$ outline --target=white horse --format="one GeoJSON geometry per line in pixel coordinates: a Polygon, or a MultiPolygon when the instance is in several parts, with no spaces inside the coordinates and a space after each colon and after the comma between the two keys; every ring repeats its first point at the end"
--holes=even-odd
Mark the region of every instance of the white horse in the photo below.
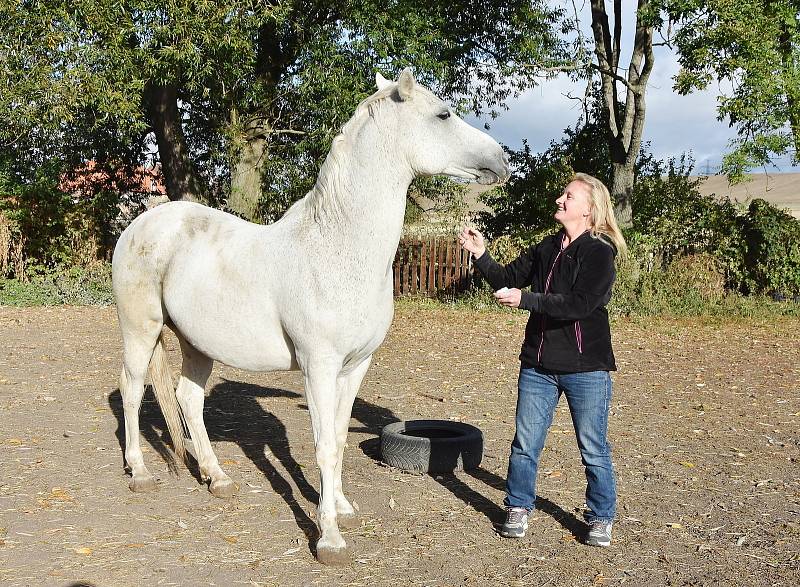
{"type": "Polygon", "coordinates": [[[510,175],[507,160],[500,146],[486,134],[469,126],[405,70],[394,83],[376,75],[378,91],[363,101],[335,139],[313,189],[272,226],[255,225],[214,209],[187,202],[169,202],[140,215],[121,235],[113,256],[113,287],[123,339],[124,363],[119,383],[124,405],[126,443],[125,458],[132,475],[131,490],[144,491],[155,488],[155,480],[145,467],[140,447],[138,415],[148,368],[178,456],[185,457],[182,421],[191,436],[203,480],[210,479],[211,494],[227,498],[239,489],[218,464],[203,422],[204,388],[215,360],[237,368],[255,371],[298,370],[303,373],[321,483],[317,520],[320,536],[316,545],[317,559],[325,563],[345,562],[349,557],[336,520],[356,515],[341,488],[342,457],[354,400],[373,354],[385,337],[393,315],[392,265],[402,228],[407,189],[416,176],[446,174],[488,184],[502,182],[510,175]],[[174,391],[161,338],[163,325],[169,326],[179,338],[183,359],[180,381],[174,391]]]}

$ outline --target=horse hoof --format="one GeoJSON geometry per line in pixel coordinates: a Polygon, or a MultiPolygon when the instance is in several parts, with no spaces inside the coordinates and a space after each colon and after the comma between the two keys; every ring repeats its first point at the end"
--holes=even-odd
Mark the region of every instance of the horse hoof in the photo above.
{"type": "Polygon", "coordinates": [[[130,479],[129,486],[130,490],[134,492],[147,492],[154,491],[157,487],[155,478],[152,476],[147,477],[134,477],[130,479]]]}
{"type": "Polygon", "coordinates": [[[239,486],[230,479],[222,479],[224,480],[212,481],[208,490],[216,497],[221,498],[230,498],[237,494],[239,490],[239,486]]]}
{"type": "Polygon", "coordinates": [[[337,523],[340,528],[347,529],[353,529],[361,527],[361,522],[360,518],[357,514],[353,513],[347,514],[337,514],[337,523]]]}
{"type": "Polygon", "coordinates": [[[320,546],[317,546],[316,558],[320,563],[331,566],[342,566],[350,563],[350,553],[347,547],[336,548],[320,546]]]}

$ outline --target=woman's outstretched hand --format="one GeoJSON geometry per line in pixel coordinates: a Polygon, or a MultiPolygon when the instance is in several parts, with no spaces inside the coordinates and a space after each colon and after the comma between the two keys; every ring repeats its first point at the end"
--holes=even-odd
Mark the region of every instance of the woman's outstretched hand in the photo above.
{"type": "Polygon", "coordinates": [[[460,245],[465,249],[473,254],[476,259],[482,256],[486,250],[483,235],[478,231],[471,228],[465,227],[459,235],[458,238],[460,245]]]}
{"type": "Polygon", "coordinates": [[[493,295],[501,305],[508,307],[517,308],[521,301],[521,290],[514,288],[503,288],[496,291],[493,295]]]}

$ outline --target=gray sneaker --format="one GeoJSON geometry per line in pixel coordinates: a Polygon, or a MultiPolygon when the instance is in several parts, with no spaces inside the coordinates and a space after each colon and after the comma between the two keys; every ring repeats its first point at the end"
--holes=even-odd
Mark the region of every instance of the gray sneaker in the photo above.
{"type": "Polygon", "coordinates": [[[506,507],[507,514],[506,519],[500,531],[501,536],[508,538],[522,538],[525,536],[528,526],[529,509],[518,507],[506,507]]]}
{"type": "Polygon", "coordinates": [[[586,544],[591,546],[604,547],[610,546],[611,540],[613,522],[598,520],[589,523],[589,530],[586,537],[586,544]]]}

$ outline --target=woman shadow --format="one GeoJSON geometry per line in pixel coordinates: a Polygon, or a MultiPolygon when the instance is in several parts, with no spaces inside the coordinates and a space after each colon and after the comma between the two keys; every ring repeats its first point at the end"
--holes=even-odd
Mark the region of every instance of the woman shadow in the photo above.
{"type": "MultiPolygon", "coordinates": [[[[211,441],[227,441],[237,444],[245,455],[264,475],[276,493],[282,497],[292,511],[298,526],[306,535],[312,555],[318,535],[316,523],[311,519],[298,501],[291,484],[284,478],[265,454],[265,448],[277,459],[289,474],[305,500],[312,504],[318,504],[319,494],[307,480],[300,466],[291,453],[285,427],[281,420],[260,405],[257,398],[276,397],[303,399],[302,395],[292,391],[227,380],[212,387],[205,401],[204,420],[211,441]]],[[[353,407],[350,431],[375,435],[359,444],[363,454],[380,463],[380,434],[383,427],[400,419],[389,409],[369,402],[357,397],[353,407]],[[361,424],[354,426],[354,420],[361,424]]],[[[430,474],[433,479],[469,506],[486,516],[497,530],[505,520],[505,511],[493,501],[472,488],[452,473],[430,474]]],[[[177,464],[165,441],[166,426],[159,408],[148,387],[140,414],[140,427],[143,437],[166,462],[171,471],[177,473],[177,464]]],[[[577,539],[581,536],[585,524],[545,497],[537,496],[537,509],[551,516],[577,539]]],[[[505,491],[505,479],[479,466],[463,472],[497,491],[505,491]]],[[[122,450],[124,467],[124,418],[120,392],[116,390],[108,397],[109,404],[118,422],[116,435],[122,450]]],[[[199,470],[192,458],[189,470],[200,481],[199,470]]],[[[297,409],[307,409],[303,403],[297,409]]]]}
{"type": "MultiPolygon", "coordinates": [[[[398,417],[389,409],[370,403],[357,397],[353,407],[352,418],[358,420],[363,426],[358,428],[351,427],[349,431],[373,434],[377,437],[362,441],[359,445],[365,455],[380,463],[380,434],[383,427],[391,423],[399,421],[398,417]]],[[[428,474],[436,481],[469,506],[486,516],[498,532],[505,519],[506,511],[493,501],[475,490],[452,473],[428,474]]],[[[585,525],[575,516],[544,497],[537,495],[536,500],[537,510],[549,515],[578,540],[582,536],[585,525]]],[[[474,469],[464,470],[464,473],[498,491],[505,491],[506,480],[478,465],[474,469]]]]}

